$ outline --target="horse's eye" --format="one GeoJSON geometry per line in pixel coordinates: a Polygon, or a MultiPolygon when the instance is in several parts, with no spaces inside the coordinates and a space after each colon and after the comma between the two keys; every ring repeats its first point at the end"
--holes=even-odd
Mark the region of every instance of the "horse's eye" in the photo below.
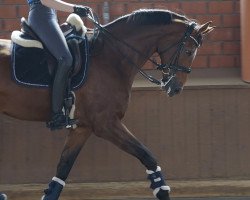
{"type": "Polygon", "coordinates": [[[194,53],[190,50],[185,50],[185,53],[188,55],[186,56],[190,56],[194,53]]]}

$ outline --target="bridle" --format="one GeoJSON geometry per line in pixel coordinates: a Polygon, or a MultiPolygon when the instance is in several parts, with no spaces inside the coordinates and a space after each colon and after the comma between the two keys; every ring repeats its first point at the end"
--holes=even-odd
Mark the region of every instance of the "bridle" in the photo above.
{"type": "Polygon", "coordinates": [[[169,61],[169,63],[165,64],[159,64],[161,65],[157,67],[157,69],[162,71],[162,73],[167,75],[166,77],[161,80],[161,86],[163,87],[167,85],[176,75],[177,72],[181,72],[189,74],[192,70],[191,71],[191,67],[187,67],[185,66],[179,65],[179,58],[183,50],[188,39],[191,39],[194,43],[197,49],[198,48],[199,48],[201,44],[201,42],[199,41],[191,35],[193,31],[197,25],[197,23],[193,22],[191,22],[188,26],[181,40],[169,47],[157,53],[160,55],[171,49],[176,46],[177,46],[177,49],[176,50],[170,58],[169,61]],[[167,69],[167,73],[166,71],[167,69]]]}
{"type": "Polygon", "coordinates": [[[161,72],[163,73],[169,75],[161,80],[158,80],[150,75],[146,73],[132,61],[128,57],[123,54],[123,57],[127,59],[143,76],[151,82],[158,85],[165,86],[175,77],[177,72],[191,73],[191,68],[189,67],[183,66],[178,64],[179,58],[184,48],[186,43],[189,38],[193,40],[197,48],[200,46],[200,42],[195,38],[191,35],[193,31],[197,25],[197,23],[193,22],[189,23],[187,28],[182,38],[176,43],[157,53],[160,54],[165,53],[177,45],[177,49],[171,57],[169,63],[161,64],[157,63],[157,62],[138,50],[137,49],[126,42],[118,38],[109,31],[106,29],[95,20],[94,19],[90,14],[88,17],[96,27],[97,30],[102,32],[103,34],[112,39],[114,39],[126,46],[141,56],[145,58],[155,65],[157,70],[163,71],[161,72]],[[168,72],[165,71],[167,70],[168,72]]]}

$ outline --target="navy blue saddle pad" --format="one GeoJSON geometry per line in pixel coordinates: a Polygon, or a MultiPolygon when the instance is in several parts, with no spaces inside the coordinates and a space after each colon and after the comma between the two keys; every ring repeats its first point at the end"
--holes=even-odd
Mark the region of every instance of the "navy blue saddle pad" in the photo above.
{"type": "MultiPolygon", "coordinates": [[[[45,49],[30,47],[23,47],[13,42],[12,55],[12,72],[14,80],[19,84],[28,86],[41,87],[49,87],[52,85],[53,77],[49,74],[48,66],[45,49]]],[[[80,44],[80,50],[82,57],[82,66],[80,70],[77,75],[75,75],[72,79],[71,85],[73,89],[77,89],[83,85],[86,80],[88,68],[88,41],[86,37],[80,44]]]]}

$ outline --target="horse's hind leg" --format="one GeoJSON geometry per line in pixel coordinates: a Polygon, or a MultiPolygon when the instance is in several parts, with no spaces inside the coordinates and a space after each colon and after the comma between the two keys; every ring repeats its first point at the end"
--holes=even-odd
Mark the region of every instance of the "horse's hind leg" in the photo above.
{"type": "Polygon", "coordinates": [[[63,188],[65,184],[65,182],[64,182],[67,178],[72,167],[81,149],[91,134],[91,130],[87,128],[84,128],[80,127],[71,131],[69,134],[65,144],[64,147],[59,163],[58,163],[56,176],[52,178],[52,180],[49,185],[48,189],[44,190],[45,195],[42,198],[42,200],[56,200],[58,199],[63,188]]]}
{"type": "Polygon", "coordinates": [[[148,178],[151,182],[150,187],[154,190],[153,192],[156,197],[161,200],[169,200],[169,194],[170,188],[166,184],[164,179],[161,173],[161,168],[157,164],[156,160],[148,149],[140,142],[133,135],[125,126],[125,125],[120,122],[120,120],[115,120],[108,123],[101,127],[96,125],[94,132],[96,135],[110,141],[124,151],[138,158],[141,162],[147,169],[148,178]]]}

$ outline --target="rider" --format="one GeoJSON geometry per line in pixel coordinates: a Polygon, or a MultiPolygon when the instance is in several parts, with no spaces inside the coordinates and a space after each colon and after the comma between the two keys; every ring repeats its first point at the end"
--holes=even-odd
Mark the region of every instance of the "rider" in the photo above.
{"type": "Polygon", "coordinates": [[[68,125],[72,125],[76,123],[76,120],[73,119],[68,121],[62,110],[64,101],[64,97],[66,89],[69,72],[73,62],[73,59],[68,47],[64,36],[59,26],[57,19],[56,10],[72,13],[73,12],[77,14],[82,17],[86,17],[91,9],[84,6],[71,4],[60,0],[27,0],[30,7],[28,22],[31,27],[36,33],[46,47],[50,52],[57,60],[57,67],[53,84],[52,91],[52,114],[51,121],[47,122],[47,125],[51,130],[60,129],[68,125]]]}

